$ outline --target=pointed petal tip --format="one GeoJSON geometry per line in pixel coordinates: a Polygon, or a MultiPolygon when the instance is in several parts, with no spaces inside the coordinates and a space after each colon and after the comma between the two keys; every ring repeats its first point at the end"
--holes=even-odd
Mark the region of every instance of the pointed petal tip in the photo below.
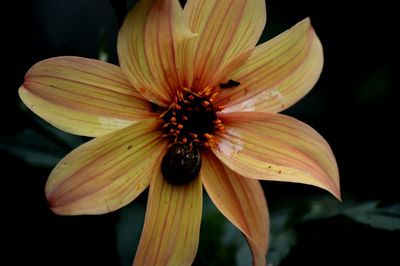
{"type": "Polygon", "coordinates": [[[68,204],[64,204],[57,201],[56,197],[51,193],[47,192],[47,185],[46,188],[46,194],[47,204],[49,208],[54,214],[64,216],[70,216],[87,214],[81,211],[75,211],[68,207],[68,204]]]}
{"type": "Polygon", "coordinates": [[[315,186],[327,190],[339,200],[341,199],[340,190],[339,172],[334,155],[329,145],[324,138],[309,126],[293,118],[284,115],[252,112],[225,114],[220,116],[226,127],[226,132],[217,134],[219,146],[212,151],[229,168],[246,177],[255,179],[301,183],[315,186]]]}
{"type": "Polygon", "coordinates": [[[108,213],[118,209],[132,201],[147,188],[150,182],[150,174],[159,160],[160,155],[164,152],[166,144],[158,130],[160,124],[157,119],[148,119],[120,131],[96,138],[82,145],[71,152],[62,159],[51,172],[46,184],[45,193],[49,206],[55,214],[66,215],[95,214],[108,213]]]}
{"type": "Polygon", "coordinates": [[[275,113],[281,112],[294,104],[302,98],[314,87],[320,76],[323,66],[323,51],[321,43],[310,22],[310,18],[307,17],[289,29],[269,41],[265,42],[237,57],[228,64],[216,79],[222,81],[230,79],[240,82],[240,86],[229,90],[224,90],[219,94],[216,103],[226,106],[225,112],[246,111],[255,111],[275,113]]]}
{"type": "Polygon", "coordinates": [[[63,131],[73,134],[94,137],[106,134],[125,127],[147,118],[156,116],[151,110],[150,105],[130,84],[118,66],[92,59],[77,57],[63,56],[50,58],[39,62],[32,66],[25,75],[24,82],[18,89],[19,96],[24,104],[33,112],[49,123],[63,131]]]}
{"type": "Polygon", "coordinates": [[[342,202],[342,197],[340,189],[340,187],[337,187],[335,191],[335,193],[332,193],[335,198],[341,202],[342,202]]]}
{"type": "Polygon", "coordinates": [[[53,213],[57,215],[67,216],[78,215],[67,211],[64,209],[54,205],[54,201],[48,201],[48,205],[50,209],[53,213]]]}
{"type": "Polygon", "coordinates": [[[210,152],[203,153],[204,163],[200,174],[203,180],[204,187],[214,204],[228,220],[244,233],[253,254],[253,265],[265,265],[265,258],[268,246],[269,238],[269,218],[267,205],[263,190],[258,180],[250,179],[239,175],[223,165],[221,161],[210,152]]]}
{"type": "Polygon", "coordinates": [[[328,192],[338,200],[341,202],[342,202],[342,198],[340,188],[338,185],[334,184],[325,184],[321,185],[316,185],[316,186],[325,190],[328,192]]]}

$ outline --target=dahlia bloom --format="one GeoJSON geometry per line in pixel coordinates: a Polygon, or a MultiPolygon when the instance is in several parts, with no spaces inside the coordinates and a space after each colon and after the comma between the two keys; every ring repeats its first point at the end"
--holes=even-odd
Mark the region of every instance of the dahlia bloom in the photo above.
{"type": "Polygon", "coordinates": [[[46,194],[51,210],[62,215],[101,214],[116,210],[131,202],[149,186],[149,194],[144,226],[133,265],[189,265],[193,262],[198,246],[202,208],[202,196],[203,186],[213,202],[225,217],[244,233],[252,252],[254,265],[266,265],[269,221],[266,201],[258,179],[304,183],[320,187],[340,198],[338,171],[334,156],[327,142],[311,127],[293,118],[278,113],[292,105],[308,93],[319,77],[323,64],[322,47],[308,17],[272,40],[256,46],[266,21],[265,0],[188,0],[183,10],[177,0],[141,0],[127,16],[118,36],[119,66],[91,59],[76,57],[56,57],[36,63],[26,74],[24,83],[19,89],[19,95],[28,108],[55,127],[70,133],[96,138],[75,149],[61,160],[51,173],[46,185],[46,194]]]}

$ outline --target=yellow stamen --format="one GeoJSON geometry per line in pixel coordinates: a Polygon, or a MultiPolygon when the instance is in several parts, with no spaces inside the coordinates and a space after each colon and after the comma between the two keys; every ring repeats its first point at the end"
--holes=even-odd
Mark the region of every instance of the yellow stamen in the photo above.
{"type": "Polygon", "coordinates": [[[225,109],[225,106],[216,106],[215,109],[215,111],[221,111],[225,109]]]}
{"type": "Polygon", "coordinates": [[[207,139],[209,140],[213,138],[213,136],[212,135],[208,133],[204,133],[203,136],[207,139]]]}
{"type": "Polygon", "coordinates": [[[216,126],[219,130],[224,131],[225,129],[225,128],[222,124],[219,124],[216,126]]]}
{"type": "Polygon", "coordinates": [[[207,86],[207,87],[203,89],[202,94],[204,94],[204,96],[209,96],[212,92],[213,88],[209,86],[207,86]]]}
{"type": "Polygon", "coordinates": [[[215,94],[214,92],[210,98],[210,102],[211,100],[213,102],[218,94],[219,94],[219,92],[215,92],[215,94]]]}
{"type": "Polygon", "coordinates": [[[202,105],[205,107],[209,106],[210,104],[210,102],[206,101],[202,101],[202,105]]]}

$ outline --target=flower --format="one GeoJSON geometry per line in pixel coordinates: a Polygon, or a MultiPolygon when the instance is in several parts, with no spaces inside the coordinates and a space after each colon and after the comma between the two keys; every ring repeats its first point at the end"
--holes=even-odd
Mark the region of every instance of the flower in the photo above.
{"type": "Polygon", "coordinates": [[[19,92],[21,99],[33,112],[60,129],[73,134],[97,137],[74,150],[61,160],[51,173],[46,185],[46,194],[50,207],[55,213],[64,215],[99,214],[113,211],[129,203],[149,186],[149,194],[144,227],[135,259],[134,265],[189,265],[193,262],[198,245],[202,207],[202,190],[203,186],[218,209],[244,234],[252,250],[254,265],[264,265],[268,242],[268,211],[264,195],[258,180],[275,180],[309,184],[324,188],[340,199],[338,171],[334,156],[327,142],[312,128],[293,118],[278,113],[301,99],[316,83],[323,65],[322,46],[308,18],[270,41],[256,46],[266,21],[265,0],[224,0],[214,1],[188,0],[183,10],[177,0],[141,0],[128,15],[118,35],[118,52],[120,67],[96,60],[77,57],[57,57],[39,62],[28,71],[19,92]]]}

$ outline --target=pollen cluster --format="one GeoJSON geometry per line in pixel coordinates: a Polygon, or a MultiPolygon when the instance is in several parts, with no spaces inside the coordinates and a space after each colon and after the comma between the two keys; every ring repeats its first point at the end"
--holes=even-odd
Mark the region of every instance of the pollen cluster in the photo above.
{"type": "Polygon", "coordinates": [[[207,87],[199,92],[194,92],[189,89],[185,88],[177,94],[174,101],[168,109],[159,116],[166,122],[163,126],[164,136],[168,138],[171,144],[187,144],[192,147],[193,145],[199,147],[209,147],[216,144],[214,139],[213,132],[216,130],[224,130],[224,127],[221,121],[216,117],[216,112],[222,110],[223,106],[214,106],[213,103],[218,92],[217,93],[213,87],[207,87]]]}

